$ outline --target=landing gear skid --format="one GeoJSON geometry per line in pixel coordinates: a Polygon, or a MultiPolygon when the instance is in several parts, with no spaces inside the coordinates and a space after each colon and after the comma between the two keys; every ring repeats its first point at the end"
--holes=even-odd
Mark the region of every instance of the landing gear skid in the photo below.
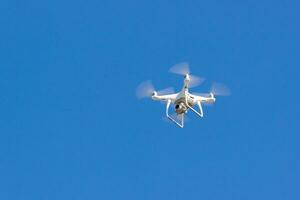
{"type": "Polygon", "coordinates": [[[197,101],[197,104],[199,108],[199,112],[189,105],[188,102],[187,98],[185,99],[187,107],[189,108],[198,115],[198,116],[203,117],[203,111],[202,106],[200,102],[201,101],[197,101]]]}
{"type": "MultiPolygon", "coordinates": [[[[177,120],[170,116],[169,113],[170,103],[171,105],[171,100],[168,100],[166,106],[166,115],[168,119],[169,117],[169,119],[180,127],[183,128],[184,126],[184,115],[185,113],[180,114],[179,117],[180,115],[180,120],[177,120]]],[[[194,108],[190,106],[187,100],[187,98],[185,99],[186,103],[185,103],[187,107],[197,114],[198,116],[203,117],[203,111],[202,106],[199,100],[198,102],[197,100],[197,104],[199,108],[199,111],[195,110],[194,108]]]]}
{"type": "Polygon", "coordinates": [[[169,115],[169,109],[171,102],[171,100],[168,100],[166,106],[166,115],[168,119],[169,117],[169,119],[180,127],[183,128],[184,126],[184,113],[182,114],[180,114],[180,121],[179,121],[175,119],[169,115]]]}

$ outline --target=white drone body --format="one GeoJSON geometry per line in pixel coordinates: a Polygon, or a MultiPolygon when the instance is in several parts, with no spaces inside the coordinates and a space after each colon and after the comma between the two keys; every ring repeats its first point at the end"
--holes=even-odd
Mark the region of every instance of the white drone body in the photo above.
{"type": "MultiPolygon", "coordinates": [[[[153,100],[166,102],[166,117],[183,129],[184,125],[184,117],[187,112],[190,109],[200,117],[204,116],[202,106],[204,104],[211,104],[216,101],[215,94],[220,95],[228,95],[228,91],[225,92],[226,88],[222,87],[223,92],[217,91],[216,87],[213,87],[210,93],[204,94],[193,94],[189,92],[189,88],[196,85],[195,82],[199,82],[196,84],[200,84],[204,79],[199,78],[189,74],[188,63],[180,63],[171,68],[171,72],[184,75],[184,83],[181,91],[177,93],[173,93],[165,91],[165,93],[172,93],[170,94],[159,95],[163,92],[158,92],[154,90],[153,86],[149,82],[142,84],[138,87],[137,92],[138,97],[150,96],[153,100]],[[174,104],[174,109],[176,113],[177,117],[173,117],[169,112],[171,104],[174,104]],[[195,110],[194,106],[198,107],[195,110]]],[[[220,89],[221,88],[217,86],[220,89]]]]}
{"type": "Polygon", "coordinates": [[[184,116],[188,111],[190,109],[194,112],[200,117],[203,117],[203,114],[202,103],[214,103],[216,100],[213,94],[214,93],[210,93],[209,97],[200,96],[189,93],[189,85],[190,79],[188,74],[185,75],[184,84],[182,89],[179,93],[164,95],[159,95],[154,91],[152,95],[152,99],[154,100],[165,101],[166,103],[166,116],[172,121],[182,128],[184,127],[184,116]],[[169,109],[172,102],[175,106],[175,111],[180,119],[180,121],[177,120],[170,116],[169,111],[169,109]],[[192,107],[197,104],[199,110],[198,111],[192,107]]]}

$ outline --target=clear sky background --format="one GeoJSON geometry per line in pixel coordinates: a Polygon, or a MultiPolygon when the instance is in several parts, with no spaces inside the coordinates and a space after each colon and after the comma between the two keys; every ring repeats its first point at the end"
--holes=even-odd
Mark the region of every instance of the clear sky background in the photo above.
{"type": "Polygon", "coordinates": [[[299,126],[300,22],[300,1],[265,0],[257,1],[167,1],[157,0],[147,1],[95,0],[13,1],[3,0],[0,5],[0,199],[7,200],[32,199],[79,200],[148,199],[233,200],[300,199],[300,130],[299,126]],[[192,112],[183,130],[164,120],[164,105],[150,100],[136,100],[135,93],[136,86],[144,80],[151,79],[158,89],[173,86],[178,90],[182,84],[182,77],[167,73],[170,66],[183,61],[188,61],[194,74],[206,77],[205,83],[191,91],[206,92],[213,81],[225,83],[232,91],[231,97],[219,97],[215,105],[204,108],[205,118],[199,120],[192,112]]]}

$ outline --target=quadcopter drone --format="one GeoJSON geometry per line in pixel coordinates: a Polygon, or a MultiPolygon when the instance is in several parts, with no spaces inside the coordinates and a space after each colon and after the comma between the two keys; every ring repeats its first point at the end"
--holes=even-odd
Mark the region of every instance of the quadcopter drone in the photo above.
{"type": "Polygon", "coordinates": [[[223,85],[218,83],[214,83],[209,93],[190,93],[188,88],[194,87],[202,83],[204,79],[190,74],[189,66],[188,63],[181,63],[173,66],[169,71],[172,73],[183,75],[184,79],[183,86],[180,92],[174,93],[173,88],[168,88],[164,90],[158,91],[155,90],[151,82],[152,81],[146,81],[140,84],[137,89],[136,93],[138,98],[150,97],[155,100],[166,102],[166,117],[183,129],[184,126],[184,118],[189,109],[195,113],[200,117],[203,117],[203,111],[202,104],[213,104],[216,100],[215,96],[220,95],[227,96],[230,92],[228,88],[223,85]],[[171,104],[174,104],[175,117],[170,114],[169,110],[171,104]],[[192,108],[197,105],[199,109],[192,108]]]}

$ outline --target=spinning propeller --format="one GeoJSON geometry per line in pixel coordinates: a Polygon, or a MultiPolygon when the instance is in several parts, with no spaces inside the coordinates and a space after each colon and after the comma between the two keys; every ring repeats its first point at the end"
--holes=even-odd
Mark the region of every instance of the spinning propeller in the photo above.
{"type": "Polygon", "coordinates": [[[223,84],[219,83],[213,83],[210,90],[210,93],[192,93],[195,95],[207,97],[216,96],[229,96],[231,93],[229,88],[223,84]]]}
{"type": "Polygon", "coordinates": [[[223,84],[219,83],[213,83],[212,87],[211,88],[210,93],[217,96],[229,96],[231,93],[229,88],[223,84]]]}
{"type": "Polygon", "coordinates": [[[172,93],[174,93],[174,89],[171,87],[167,88],[162,90],[156,91],[151,81],[149,80],[144,82],[143,82],[138,86],[136,90],[136,94],[137,98],[142,99],[140,98],[145,98],[150,97],[157,94],[158,95],[164,95],[172,93]]]}
{"type": "Polygon", "coordinates": [[[187,62],[183,62],[175,65],[170,68],[169,72],[176,74],[177,74],[181,75],[186,76],[188,75],[190,79],[189,86],[190,87],[194,87],[199,85],[206,79],[204,78],[198,77],[190,74],[189,64],[187,62]]]}

